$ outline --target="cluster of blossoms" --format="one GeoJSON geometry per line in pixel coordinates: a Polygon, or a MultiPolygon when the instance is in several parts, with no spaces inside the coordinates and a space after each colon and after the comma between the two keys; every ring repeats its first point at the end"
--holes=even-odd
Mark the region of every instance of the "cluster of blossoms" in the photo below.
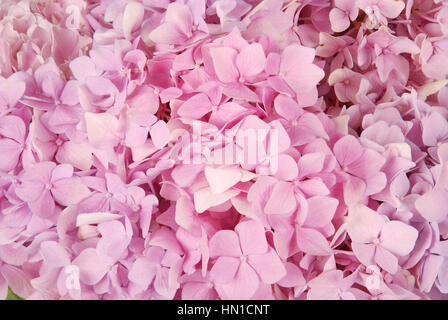
{"type": "Polygon", "coordinates": [[[448,0],[2,0],[0,10],[0,299],[6,298],[8,287],[26,299],[443,299],[448,292],[448,66],[448,0]]]}

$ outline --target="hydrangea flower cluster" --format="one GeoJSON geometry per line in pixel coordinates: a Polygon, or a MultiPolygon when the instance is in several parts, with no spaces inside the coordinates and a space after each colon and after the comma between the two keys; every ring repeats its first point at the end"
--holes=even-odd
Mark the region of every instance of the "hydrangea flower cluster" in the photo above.
{"type": "Polygon", "coordinates": [[[0,299],[6,298],[8,287],[25,299],[444,299],[448,293],[448,1],[437,0],[3,0],[0,11],[0,299]]]}

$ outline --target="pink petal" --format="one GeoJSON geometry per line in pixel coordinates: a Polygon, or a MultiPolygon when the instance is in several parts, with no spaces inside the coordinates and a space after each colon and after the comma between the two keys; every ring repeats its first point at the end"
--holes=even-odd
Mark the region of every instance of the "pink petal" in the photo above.
{"type": "Polygon", "coordinates": [[[260,222],[253,220],[248,220],[239,223],[235,228],[235,230],[239,237],[239,240],[243,254],[247,255],[260,254],[264,254],[268,249],[268,247],[265,234],[265,230],[263,226],[260,222]]]}
{"type": "Polygon", "coordinates": [[[187,39],[186,35],[182,32],[172,23],[163,23],[163,24],[154,29],[150,34],[150,38],[153,42],[161,44],[177,44],[179,45],[184,43],[187,39]]]}
{"type": "Polygon", "coordinates": [[[235,60],[238,52],[234,49],[229,47],[210,47],[210,53],[213,63],[214,69],[219,80],[225,83],[229,83],[236,82],[239,77],[239,73],[235,65],[235,60]]]}
{"type": "Polygon", "coordinates": [[[140,27],[144,16],[144,7],[141,3],[132,1],[128,3],[125,7],[123,14],[123,32],[127,39],[131,38],[131,33],[140,27]]]}
{"type": "Polygon", "coordinates": [[[333,149],[336,157],[342,166],[347,166],[355,161],[360,158],[363,152],[363,149],[357,139],[353,136],[347,135],[340,139],[336,142],[333,149]]]}
{"type": "MultiPolygon", "coordinates": [[[[361,157],[355,161],[351,163],[348,169],[348,172],[356,176],[361,177],[367,179],[371,178],[376,175],[382,167],[385,162],[385,158],[377,152],[371,149],[366,149],[361,157]]],[[[379,177],[379,187],[384,181],[383,177],[379,177]]]]}
{"type": "Polygon", "coordinates": [[[57,181],[53,182],[53,187],[51,191],[56,201],[65,206],[78,204],[83,199],[90,195],[90,191],[81,181],[80,177],[69,178],[61,179],[57,181]]]}
{"type": "Polygon", "coordinates": [[[227,190],[232,187],[242,179],[242,174],[240,170],[236,168],[215,168],[207,166],[204,171],[205,176],[212,192],[215,194],[219,194],[227,190]]]}
{"type": "Polygon", "coordinates": [[[0,154],[4,155],[0,159],[0,171],[7,172],[11,171],[13,169],[17,166],[20,156],[23,150],[21,146],[16,142],[10,139],[0,139],[0,154]]]}
{"type": "Polygon", "coordinates": [[[286,154],[280,154],[277,158],[278,163],[274,163],[274,161],[271,157],[271,163],[272,173],[277,179],[282,180],[290,181],[296,179],[298,175],[298,169],[296,161],[290,156],[286,154]]]}
{"type": "Polygon", "coordinates": [[[234,231],[226,230],[221,230],[214,234],[209,243],[210,257],[224,256],[237,257],[239,258],[242,255],[239,240],[237,235],[234,231]]]}
{"type": "Polygon", "coordinates": [[[440,113],[436,112],[432,112],[430,116],[422,119],[422,124],[423,130],[422,135],[423,143],[428,146],[435,146],[440,138],[441,138],[448,133],[447,126],[447,121],[440,113]]]}
{"type": "Polygon", "coordinates": [[[119,123],[117,119],[112,115],[108,113],[95,113],[85,112],[85,118],[88,138],[90,143],[93,147],[97,147],[102,148],[109,146],[113,146],[117,144],[120,138],[117,134],[119,130],[119,123]]]}
{"type": "Polygon", "coordinates": [[[300,268],[293,263],[289,262],[286,262],[284,266],[285,266],[286,272],[285,276],[277,282],[280,286],[288,288],[294,287],[301,286],[305,285],[306,281],[304,277],[300,268]]]}
{"type": "Polygon", "coordinates": [[[303,109],[299,107],[297,103],[291,98],[288,96],[281,94],[280,94],[275,98],[274,103],[274,105],[275,111],[285,119],[290,121],[297,120],[302,113],[303,113],[303,109]]]}
{"type": "Polygon", "coordinates": [[[382,246],[377,246],[375,254],[375,260],[378,265],[389,273],[394,274],[397,272],[398,268],[398,259],[391,253],[387,250],[381,247],[382,246]]]}
{"type": "Polygon", "coordinates": [[[9,107],[14,107],[23,95],[25,91],[26,86],[25,82],[21,81],[12,81],[11,78],[10,79],[3,81],[0,82],[0,91],[1,95],[5,98],[7,103],[9,107]]]}
{"type": "Polygon", "coordinates": [[[72,73],[75,78],[83,82],[85,81],[86,77],[92,76],[96,76],[96,67],[94,61],[90,58],[86,56],[81,56],[71,61],[70,62],[69,66],[72,73]]]}
{"type": "Polygon", "coordinates": [[[330,192],[328,188],[324,182],[318,178],[312,178],[314,179],[310,179],[303,181],[300,182],[300,188],[306,195],[311,196],[328,195],[330,192]]]}
{"type": "Polygon", "coordinates": [[[391,252],[399,256],[404,256],[410,253],[414,247],[416,241],[419,234],[416,229],[400,221],[390,221],[385,224],[381,232],[381,246],[391,252]]]}
{"type": "Polygon", "coordinates": [[[213,281],[217,283],[224,284],[228,283],[233,280],[237,272],[240,265],[240,259],[232,257],[221,257],[216,260],[210,272],[210,277],[213,281]]]}
{"type": "Polygon", "coordinates": [[[21,297],[25,299],[32,293],[33,289],[30,283],[30,276],[22,270],[16,267],[10,265],[4,264],[1,269],[1,273],[9,286],[14,293],[21,297]]]}
{"type": "Polygon", "coordinates": [[[286,270],[282,262],[274,250],[270,249],[267,253],[263,254],[250,255],[248,258],[249,265],[253,267],[260,277],[263,282],[269,284],[275,283],[281,279],[286,275],[286,270]]]}
{"type": "Polygon", "coordinates": [[[119,214],[107,212],[90,212],[88,213],[81,213],[76,216],[76,226],[79,227],[84,225],[95,224],[99,224],[103,222],[119,219],[122,216],[119,214]]]}
{"type": "Polygon", "coordinates": [[[170,132],[165,122],[161,120],[157,122],[151,127],[150,132],[151,138],[155,146],[156,147],[160,149],[162,148],[169,142],[170,138],[170,132]]]}
{"type": "Polygon", "coordinates": [[[62,164],[57,166],[53,169],[51,177],[51,181],[54,182],[61,179],[67,178],[71,178],[73,175],[74,170],[72,166],[68,164],[62,164]]]}
{"type": "Polygon", "coordinates": [[[420,278],[419,289],[424,292],[430,292],[434,285],[435,279],[436,281],[437,276],[441,274],[441,268],[445,259],[441,256],[430,254],[426,259],[420,278]]]}
{"type": "Polygon", "coordinates": [[[190,230],[194,227],[195,217],[194,208],[193,203],[189,199],[185,197],[181,197],[176,201],[175,216],[175,220],[178,225],[188,230],[190,230]]]}
{"type": "MultiPolygon", "coordinates": [[[[108,71],[115,71],[119,70],[121,66],[121,62],[117,58],[112,50],[104,47],[99,47],[94,49],[90,50],[89,54],[96,66],[103,70],[108,71]]],[[[85,80],[88,80],[87,76],[85,80]]],[[[98,93],[92,92],[96,94],[98,93]]],[[[95,78],[91,79],[94,80],[95,78]]]]}
{"type": "Polygon", "coordinates": [[[332,251],[328,242],[326,238],[318,231],[313,229],[305,228],[298,228],[296,232],[297,234],[297,245],[299,249],[306,253],[313,255],[320,256],[324,256],[331,255],[332,251]]]}
{"type": "Polygon", "coordinates": [[[349,208],[349,216],[348,220],[347,231],[351,239],[356,242],[365,243],[370,243],[377,238],[381,231],[385,223],[384,219],[376,212],[367,207],[363,205],[357,205],[357,206],[349,208]]]}
{"type": "Polygon", "coordinates": [[[122,223],[116,220],[109,221],[103,222],[98,225],[97,229],[101,235],[101,238],[98,242],[97,247],[97,251],[110,257],[117,261],[126,250],[129,243],[129,237],[122,223]]]}
{"type": "Polygon", "coordinates": [[[382,1],[380,7],[381,13],[388,18],[395,18],[402,12],[405,7],[405,3],[402,1],[382,1]]]}
{"type": "Polygon", "coordinates": [[[443,221],[446,217],[448,213],[448,201],[447,192],[441,189],[435,189],[420,196],[415,202],[415,206],[418,212],[427,220],[431,222],[438,222],[443,221]]]}
{"type": "Polygon", "coordinates": [[[29,203],[28,204],[32,212],[37,215],[43,218],[51,217],[54,213],[55,205],[55,203],[53,199],[49,190],[44,190],[38,199],[29,203]]]}
{"type": "Polygon", "coordinates": [[[320,80],[324,77],[324,71],[312,63],[315,55],[315,50],[307,47],[296,45],[290,45],[283,50],[282,59],[280,67],[280,71],[285,75],[283,77],[288,84],[295,92],[301,98],[303,94],[308,92],[316,86],[320,80]],[[301,77],[297,77],[297,74],[301,74],[301,77]]]}
{"type": "Polygon", "coordinates": [[[93,164],[93,158],[92,153],[87,143],[76,143],[72,141],[66,141],[61,147],[60,146],[56,155],[56,160],[62,163],[68,163],[81,170],[89,170],[93,164]]]}
{"type": "Polygon", "coordinates": [[[103,257],[98,255],[96,249],[92,248],[85,249],[74,259],[72,264],[79,267],[80,273],[80,280],[84,283],[88,285],[93,285],[97,283],[105,276],[108,271],[110,261],[109,261],[103,257]]]}
{"type": "Polygon", "coordinates": [[[145,257],[136,259],[129,272],[129,280],[137,284],[146,290],[153,280],[156,274],[157,270],[157,264],[155,264],[145,257]]]}
{"type": "Polygon", "coordinates": [[[244,115],[247,115],[248,110],[239,104],[233,102],[229,102],[223,104],[218,107],[218,110],[213,110],[213,111],[208,122],[216,125],[220,127],[227,123],[239,118],[244,115]]]}
{"type": "Polygon", "coordinates": [[[321,228],[330,223],[336,211],[339,201],[335,198],[319,196],[308,198],[308,213],[304,225],[316,228],[321,228]]]}
{"type": "Polygon", "coordinates": [[[184,34],[190,33],[192,28],[193,22],[193,17],[190,10],[189,6],[185,5],[186,4],[175,2],[177,3],[171,3],[168,7],[166,12],[165,21],[175,24],[184,34]]]}
{"type": "Polygon", "coordinates": [[[222,299],[232,299],[245,300],[249,299],[254,295],[257,290],[259,286],[260,281],[258,276],[256,272],[246,263],[241,263],[240,267],[234,280],[227,284],[217,286],[218,293],[219,293],[222,299]]]}
{"type": "Polygon", "coordinates": [[[334,32],[340,32],[344,31],[350,26],[350,22],[348,17],[346,13],[340,9],[338,8],[333,8],[330,12],[329,16],[331,24],[331,27],[334,32]]]}
{"type": "Polygon", "coordinates": [[[21,245],[8,245],[4,246],[0,246],[0,257],[3,262],[8,264],[10,265],[21,266],[28,261],[28,256],[29,256],[26,250],[27,249],[25,246],[21,245]]]}
{"type": "Polygon", "coordinates": [[[224,203],[240,193],[240,191],[236,189],[230,189],[224,192],[217,194],[212,193],[211,188],[203,188],[203,189],[196,191],[193,196],[194,198],[195,209],[198,213],[202,213],[212,207],[220,205],[224,203]]]}
{"type": "Polygon", "coordinates": [[[290,215],[296,210],[297,206],[296,198],[295,197],[293,187],[289,182],[278,181],[275,185],[269,198],[269,199],[264,208],[264,212],[267,214],[281,214],[290,215]]]}
{"type": "Polygon", "coordinates": [[[352,248],[353,252],[360,262],[366,266],[368,266],[374,264],[374,257],[376,250],[376,246],[372,244],[364,244],[356,242],[352,242],[352,248]]]}
{"type": "Polygon", "coordinates": [[[212,110],[211,105],[210,99],[203,93],[199,93],[190,98],[182,104],[177,113],[182,117],[194,119],[199,119],[212,110]]]}
{"type": "Polygon", "coordinates": [[[23,120],[17,116],[9,115],[0,118],[0,134],[7,138],[13,139],[19,144],[24,142],[26,137],[27,129],[23,120]]]}
{"type": "Polygon", "coordinates": [[[258,43],[254,43],[250,45],[245,47],[244,47],[238,55],[236,59],[236,64],[239,70],[242,77],[251,77],[263,72],[266,60],[264,52],[262,46],[258,43]]]}
{"type": "Polygon", "coordinates": [[[317,153],[312,153],[306,154],[301,157],[300,158],[298,162],[299,177],[305,177],[312,174],[316,174],[320,172],[322,170],[324,165],[325,155],[324,153],[316,152],[317,153]]]}
{"type": "Polygon", "coordinates": [[[43,258],[46,263],[53,268],[63,267],[70,264],[71,261],[67,252],[61,245],[56,242],[52,241],[46,241],[41,243],[40,252],[43,258]]]}

